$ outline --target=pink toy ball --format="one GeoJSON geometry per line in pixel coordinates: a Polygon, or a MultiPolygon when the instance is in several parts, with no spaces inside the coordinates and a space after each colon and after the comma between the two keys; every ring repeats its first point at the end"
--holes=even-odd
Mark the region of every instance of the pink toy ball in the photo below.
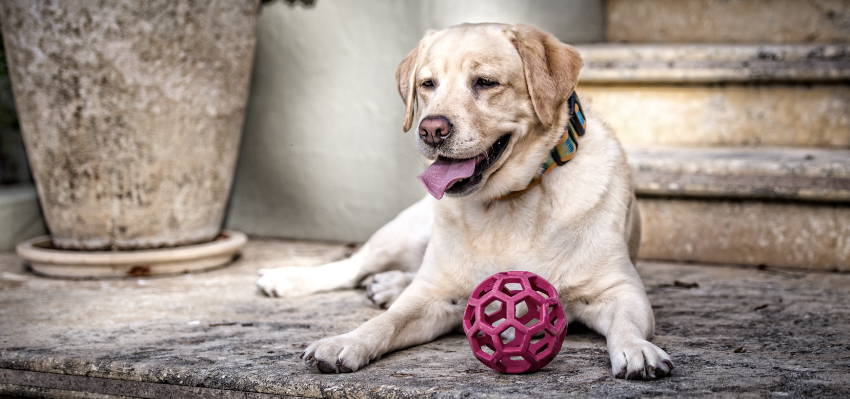
{"type": "Polygon", "coordinates": [[[556,290],[549,282],[534,273],[523,271],[510,271],[495,274],[482,282],[472,292],[464,314],[463,327],[475,357],[488,367],[498,372],[513,374],[533,372],[547,365],[559,352],[566,334],[567,320],[556,290]]]}

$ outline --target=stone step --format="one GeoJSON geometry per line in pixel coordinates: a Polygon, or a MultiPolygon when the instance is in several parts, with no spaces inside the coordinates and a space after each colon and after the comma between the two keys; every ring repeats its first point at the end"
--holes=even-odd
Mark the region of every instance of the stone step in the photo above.
{"type": "Polygon", "coordinates": [[[786,267],[833,271],[850,271],[850,205],[795,202],[681,198],[640,197],[639,201],[642,219],[642,240],[639,255],[640,259],[786,267]]]}
{"type": "Polygon", "coordinates": [[[645,259],[775,266],[850,271],[850,150],[767,148],[752,149],[730,148],[631,149],[628,155],[634,174],[642,215],[642,241],[640,257],[645,259]]]}
{"type": "Polygon", "coordinates": [[[578,91],[588,111],[606,120],[617,132],[626,147],[681,146],[773,146],[850,148],[850,44],[822,45],[624,45],[602,44],[577,47],[587,63],[580,77],[578,91]]]}
{"type": "Polygon", "coordinates": [[[821,0],[815,1],[781,0],[607,0],[606,5],[606,36],[609,41],[620,42],[703,42],[756,43],[760,42],[781,43],[823,43],[847,41],[850,36],[850,7],[846,0],[821,0]]]}
{"type": "Polygon", "coordinates": [[[724,44],[619,44],[606,43],[576,46],[582,55],[584,66],[580,77],[581,83],[606,84],[645,83],[702,83],[759,82],[847,82],[850,78],[850,43],[830,44],[803,44],[781,45],[762,44],[748,45],[724,44]]]}
{"type": "Polygon", "coordinates": [[[628,150],[629,161],[635,172],[636,191],[639,195],[648,196],[703,198],[745,199],[751,200],[758,199],[850,203],[850,150],[834,150],[810,148],[658,148],[628,150]]]}

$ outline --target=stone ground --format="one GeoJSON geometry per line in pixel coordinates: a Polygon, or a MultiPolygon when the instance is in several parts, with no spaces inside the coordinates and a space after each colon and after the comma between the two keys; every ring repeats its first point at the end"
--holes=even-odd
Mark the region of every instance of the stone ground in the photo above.
{"type": "Polygon", "coordinates": [[[434,342],[388,355],[357,373],[326,376],[304,368],[298,357],[304,346],[315,339],[349,330],[378,313],[360,291],[351,290],[289,300],[265,298],[253,288],[257,269],[277,265],[311,265],[343,256],[349,249],[340,245],[291,241],[253,240],[235,265],[204,273],[156,278],[123,280],[71,281],[38,277],[27,272],[13,254],[0,254],[0,395],[76,397],[222,397],[259,398],[276,396],[313,397],[462,397],[665,396],[850,397],[850,274],[644,262],[638,264],[655,308],[657,323],[656,343],[671,354],[677,366],[672,377],[646,383],[618,380],[611,377],[603,338],[572,326],[560,356],[541,371],[528,375],[502,375],[491,372],[473,358],[462,335],[450,335],[434,342]]]}

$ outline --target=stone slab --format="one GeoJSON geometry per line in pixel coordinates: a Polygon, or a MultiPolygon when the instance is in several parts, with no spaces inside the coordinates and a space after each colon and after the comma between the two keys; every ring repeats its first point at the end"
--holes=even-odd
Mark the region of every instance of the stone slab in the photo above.
{"type": "Polygon", "coordinates": [[[580,82],[577,91],[585,104],[587,113],[597,115],[609,123],[626,147],[687,146],[774,146],[850,148],[850,84],[785,84],[655,85],[651,84],[605,85],[580,82]]]}
{"type": "Polygon", "coordinates": [[[850,339],[850,304],[845,300],[850,284],[850,275],[838,274],[645,262],[638,264],[654,306],[657,322],[657,343],[670,352],[677,366],[672,377],[652,382],[621,381],[611,377],[603,338],[572,326],[561,355],[539,372],[528,375],[498,375],[485,368],[472,357],[463,336],[454,333],[431,343],[388,355],[357,373],[326,376],[304,368],[298,357],[304,346],[315,339],[349,330],[381,311],[371,307],[362,292],[351,290],[321,294],[299,299],[272,299],[259,295],[253,285],[257,268],[279,265],[311,265],[343,256],[350,249],[342,245],[285,241],[255,240],[235,265],[210,272],[165,278],[74,281],[42,278],[27,273],[12,254],[0,254],[0,391],[5,394],[88,391],[101,395],[148,397],[194,397],[212,392],[228,396],[238,393],[330,398],[393,397],[536,397],[735,396],[847,397],[850,393],[848,346],[850,339]]]}
{"type": "Polygon", "coordinates": [[[0,186],[0,251],[12,251],[18,243],[45,233],[45,228],[39,206],[35,188],[30,185],[17,185],[13,186],[0,186]]]}
{"type": "Polygon", "coordinates": [[[62,374],[33,372],[21,370],[0,369],[0,381],[7,382],[0,385],[0,395],[7,394],[24,396],[41,397],[82,398],[129,398],[133,397],[156,398],[178,398],[182,399],[203,398],[242,399],[268,399],[281,397],[277,395],[218,389],[174,385],[158,383],[70,375],[62,374]]]}
{"type": "Polygon", "coordinates": [[[607,36],[609,41],[620,42],[698,42],[717,43],[721,42],[738,43],[817,43],[846,42],[850,34],[850,6],[846,0],[818,0],[812,1],[782,0],[607,0],[607,36]]]}
{"type": "Polygon", "coordinates": [[[845,82],[850,79],[850,44],[743,45],[727,44],[623,44],[606,43],[576,46],[585,62],[580,78],[582,82],[619,84],[628,83],[695,83],[754,82],[845,82]]]}
{"type": "Polygon", "coordinates": [[[640,195],[707,198],[777,199],[850,203],[850,150],[836,150],[809,148],[761,148],[657,148],[633,149],[628,152],[629,161],[634,171],[636,192],[640,195]]]}
{"type": "Polygon", "coordinates": [[[642,242],[639,257],[647,259],[728,264],[763,265],[828,270],[850,271],[850,206],[816,203],[751,201],[712,199],[685,199],[643,197],[639,198],[642,220],[642,242]]]}

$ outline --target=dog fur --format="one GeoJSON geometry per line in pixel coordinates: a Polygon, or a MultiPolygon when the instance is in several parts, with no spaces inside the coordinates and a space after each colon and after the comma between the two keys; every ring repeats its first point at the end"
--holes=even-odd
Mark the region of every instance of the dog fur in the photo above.
{"type": "Polygon", "coordinates": [[[385,353],[433,340],[459,326],[468,295],[478,283],[494,273],[509,270],[527,270],[543,276],[557,288],[571,321],[580,321],[606,337],[611,369],[617,378],[651,379],[668,375],[674,367],[667,353],[649,341],[654,329],[654,317],[647,295],[633,264],[640,241],[640,220],[625,155],[613,132],[589,111],[586,131],[574,160],[544,176],[540,184],[513,199],[499,200],[502,195],[526,188],[550,149],[559,140],[569,117],[564,103],[577,85],[582,59],[574,49],[530,25],[466,24],[439,31],[429,31],[397,68],[398,87],[406,108],[404,131],[428,115],[444,115],[454,125],[451,135],[438,147],[418,141],[418,148],[425,157],[471,158],[486,152],[501,135],[512,134],[503,154],[483,173],[479,184],[439,200],[427,196],[403,212],[373,235],[353,257],[317,267],[287,267],[264,270],[258,284],[262,291],[273,296],[298,296],[366,284],[370,300],[389,309],[352,331],[311,343],[304,352],[304,361],[324,372],[351,372],[362,368],[385,353]],[[499,84],[486,87],[477,84],[482,77],[499,84]]]}

